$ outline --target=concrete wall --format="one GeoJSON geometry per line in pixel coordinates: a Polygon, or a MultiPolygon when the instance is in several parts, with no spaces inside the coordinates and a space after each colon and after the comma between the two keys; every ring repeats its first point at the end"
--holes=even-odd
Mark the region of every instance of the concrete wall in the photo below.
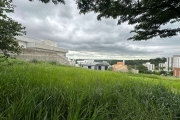
{"type": "MultiPolygon", "coordinates": [[[[83,65],[83,69],[84,68],[88,69],[88,66],[87,65],[83,65]]],[[[91,69],[95,70],[95,66],[91,66],[91,69]]]]}
{"type": "Polygon", "coordinates": [[[58,47],[57,42],[49,40],[43,40],[43,42],[42,40],[43,44],[55,47],[58,47]]]}
{"type": "Polygon", "coordinates": [[[97,66],[97,70],[100,70],[104,71],[105,70],[105,66],[101,66],[101,69],[99,69],[99,66],[97,66]]]}
{"type": "Polygon", "coordinates": [[[173,73],[174,76],[180,77],[180,68],[176,68],[175,66],[173,73]]]}
{"type": "Polygon", "coordinates": [[[131,72],[135,74],[138,74],[139,72],[139,70],[132,69],[131,72]]]}
{"type": "Polygon", "coordinates": [[[24,48],[28,47],[27,46],[27,42],[22,41],[18,41],[18,44],[24,48]]]}
{"type": "Polygon", "coordinates": [[[35,39],[24,36],[15,36],[16,40],[17,41],[30,42],[40,42],[40,41],[35,39]]]}
{"type": "Polygon", "coordinates": [[[104,71],[105,70],[105,66],[101,66],[101,69],[99,69],[99,67],[95,65],[82,65],[83,68],[89,69],[88,66],[91,66],[91,69],[96,70],[100,70],[104,71]]]}
{"type": "Polygon", "coordinates": [[[57,52],[45,51],[37,49],[33,49],[27,48],[26,49],[22,49],[22,51],[20,55],[15,55],[15,57],[30,61],[31,60],[35,59],[39,60],[48,61],[55,61],[61,64],[67,64],[67,65],[69,64],[68,60],[58,55],[57,52]]]}

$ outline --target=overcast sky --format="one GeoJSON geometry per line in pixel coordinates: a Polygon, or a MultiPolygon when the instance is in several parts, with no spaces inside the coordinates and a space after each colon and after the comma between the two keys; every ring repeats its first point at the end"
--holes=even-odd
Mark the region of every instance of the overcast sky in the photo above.
{"type": "MultiPolygon", "coordinates": [[[[134,27],[125,23],[121,25],[117,25],[117,20],[111,19],[103,19],[100,21],[97,20],[97,14],[93,13],[89,13],[85,15],[82,14],[80,15],[74,0],[66,0],[66,5],[60,4],[55,6],[53,3],[45,4],[35,0],[35,2],[29,2],[29,0],[13,0],[13,2],[16,6],[15,13],[11,14],[11,17],[26,27],[27,34],[26,36],[39,40],[44,39],[54,40],[54,41],[58,42],[58,46],[69,50],[68,57],[73,58],[96,59],[144,59],[160,57],[169,57],[176,54],[180,54],[180,35],[174,37],[162,39],[158,37],[147,41],[130,41],[126,39],[131,36],[130,32],[134,27]]],[[[166,27],[180,26],[180,23],[176,23],[175,25],[167,25],[166,27]]]]}

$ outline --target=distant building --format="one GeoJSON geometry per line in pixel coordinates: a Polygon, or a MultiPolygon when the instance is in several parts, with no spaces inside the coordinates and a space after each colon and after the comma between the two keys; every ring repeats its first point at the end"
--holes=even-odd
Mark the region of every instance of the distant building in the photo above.
{"type": "Polygon", "coordinates": [[[173,59],[174,58],[170,57],[165,58],[167,59],[165,63],[159,63],[159,71],[163,70],[166,71],[172,71],[173,65],[173,59]]]}
{"type": "Polygon", "coordinates": [[[16,37],[16,39],[17,43],[18,42],[21,47],[22,45],[22,50],[20,55],[14,55],[15,57],[20,58],[26,60],[32,60],[34,59],[46,61],[55,61],[61,64],[69,64],[68,58],[66,56],[66,52],[67,54],[68,50],[60,48],[57,46],[57,42],[56,42],[49,40],[37,40],[23,36],[20,36],[16,37]]]}
{"type": "Polygon", "coordinates": [[[176,76],[180,77],[180,55],[173,55],[173,75],[176,76]]]}
{"type": "Polygon", "coordinates": [[[172,71],[173,67],[173,57],[167,57],[167,62],[166,60],[167,64],[167,69],[168,71],[172,71]]]}
{"type": "Polygon", "coordinates": [[[159,71],[163,70],[166,71],[167,71],[166,65],[167,67],[167,62],[163,63],[159,63],[159,71]]]}
{"type": "Polygon", "coordinates": [[[173,68],[176,67],[180,67],[180,55],[173,55],[173,68]]]}
{"type": "Polygon", "coordinates": [[[180,77],[180,68],[176,68],[176,66],[173,71],[173,76],[175,76],[180,77]]]}
{"type": "Polygon", "coordinates": [[[77,62],[79,65],[80,66],[84,68],[96,70],[107,70],[109,68],[110,64],[105,61],[101,62],[94,62],[94,60],[86,60],[82,61],[77,61],[77,62]]]}
{"type": "Polygon", "coordinates": [[[127,67],[124,63],[125,62],[117,62],[117,64],[112,65],[112,71],[119,71],[124,72],[128,72],[128,68],[127,67]]]}
{"type": "Polygon", "coordinates": [[[144,64],[143,65],[148,68],[149,71],[154,71],[155,69],[155,65],[150,63],[151,62],[147,62],[144,64]]]}
{"type": "Polygon", "coordinates": [[[69,65],[74,66],[76,66],[76,59],[68,59],[69,63],[69,65]]]}

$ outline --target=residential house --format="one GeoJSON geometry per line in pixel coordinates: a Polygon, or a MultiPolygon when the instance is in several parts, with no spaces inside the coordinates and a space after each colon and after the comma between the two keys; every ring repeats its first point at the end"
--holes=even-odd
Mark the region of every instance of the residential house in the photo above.
{"type": "Polygon", "coordinates": [[[112,71],[119,71],[124,72],[128,72],[128,68],[127,67],[124,63],[125,62],[117,62],[117,64],[112,65],[112,71]]]}
{"type": "Polygon", "coordinates": [[[96,70],[107,70],[109,68],[110,64],[105,61],[101,62],[94,62],[94,60],[86,60],[82,61],[77,61],[77,62],[79,65],[80,66],[84,68],[96,70]]]}

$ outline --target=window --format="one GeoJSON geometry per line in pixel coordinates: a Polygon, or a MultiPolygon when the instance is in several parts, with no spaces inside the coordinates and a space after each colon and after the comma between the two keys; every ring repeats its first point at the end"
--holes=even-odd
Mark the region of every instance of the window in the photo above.
{"type": "Polygon", "coordinates": [[[88,69],[91,69],[91,66],[88,66],[88,69]]]}
{"type": "Polygon", "coordinates": [[[105,70],[109,69],[108,68],[108,66],[105,66],[105,70]]]}

